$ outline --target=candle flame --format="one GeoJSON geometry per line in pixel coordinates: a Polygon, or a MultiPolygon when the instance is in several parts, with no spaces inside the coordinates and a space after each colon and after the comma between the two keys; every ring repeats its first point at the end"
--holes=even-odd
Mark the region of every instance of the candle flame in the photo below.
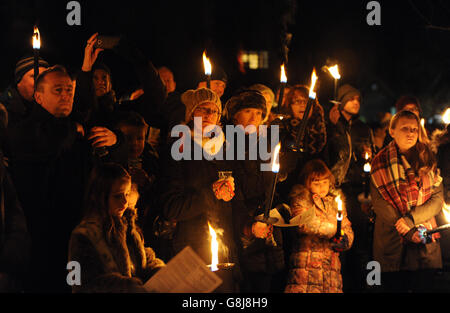
{"type": "Polygon", "coordinates": [[[335,200],[337,202],[338,206],[338,212],[339,214],[342,213],[342,201],[340,197],[340,195],[338,195],[335,200]]]}
{"type": "Polygon", "coordinates": [[[369,156],[368,152],[365,152],[365,160],[368,160],[369,156]]]}
{"type": "Polygon", "coordinates": [[[317,78],[316,72],[314,67],[311,77],[311,84],[309,90],[309,98],[314,99],[316,98],[316,92],[315,94],[314,89],[316,84],[317,78]]]}
{"type": "Polygon", "coordinates": [[[365,163],[364,168],[364,172],[369,173],[370,173],[371,169],[371,167],[370,163],[366,162],[368,163],[365,163]]]}
{"type": "Polygon", "coordinates": [[[280,167],[279,158],[279,154],[281,147],[281,143],[282,142],[278,143],[276,147],[275,147],[273,159],[272,166],[272,172],[277,173],[279,172],[280,167]]]}
{"type": "Polygon", "coordinates": [[[442,211],[444,215],[445,219],[448,222],[446,223],[450,223],[450,205],[446,203],[445,202],[442,210],[442,211]]]}
{"type": "Polygon", "coordinates": [[[425,123],[425,119],[423,117],[420,121],[421,126],[424,127],[425,123]]]}
{"type": "Polygon", "coordinates": [[[331,67],[327,67],[328,70],[335,80],[336,79],[340,79],[341,77],[339,73],[338,65],[337,64],[331,67]]]}
{"type": "Polygon", "coordinates": [[[450,108],[447,108],[442,117],[443,122],[446,124],[450,124],[450,108]]]}
{"type": "Polygon", "coordinates": [[[33,49],[40,49],[41,43],[40,37],[40,33],[37,27],[35,25],[32,39],[33,43],[33,49]]]}
{"type": "Polygon", "coordinates": [[[281,65],[281,69],[280,82],[283,83],[287,83],[287,77],[285,71],[285,65],[283,64],[281,65]]]}
{"type": "Polygon", "coordinates": [[[203,61],[205,73],[205,75],[211,75],[212,71],[212,67],[209,58],[206,57],[206,49],[203,53],[203,61]]]}
{"type": "Polygon", "coordinates": [[[211,252],[212,256],[211,265],[211,271],[217,271],[218,269],[217,264],[218,266],[218,245],[217,236],[215,231],[208,222],[210,237],[211,235],[211,252]]]}

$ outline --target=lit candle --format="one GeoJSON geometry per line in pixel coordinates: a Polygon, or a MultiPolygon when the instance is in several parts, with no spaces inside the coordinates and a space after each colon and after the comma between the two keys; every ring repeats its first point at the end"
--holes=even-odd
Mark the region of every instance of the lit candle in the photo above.
{"type": "Polygon", "coordinates": [[[447,108],[443,115],[442,116],[442,121],[446,124],[450,124],[450,108],[447,108]]]}
{"type": "Polygon", "coordinates": [[[367,200],[368,197],[369,189],[370,176],[371,166],[369,162],[368,163],[369,155],[366,151],[365,156],[366,163],[364,165],[363,169],[364,173],[364,178],[363,182],[364,188],[364,196],[367,200]]]}
{"type": "Polygon", "coordinates": [[[305,111],[302,118],[301,122],[296,135],[296,140],[295,145],[290,148],[294,151],[299,151],[303,152],[302,144],[303,138],[305,134],[308,117],[311,109],[314,104],[316,98],[316,94],[314,91],[315,86],[317,81],[317,76],[314,68],[311,77],[311,84],[309,90],[309,96],[305,111]]]}
{"type": "Polygon", "coordinates": [[[211,88],[210,85],[212,71],[212,67],[209,58],[206,57],[206,51],[204,51],[203,54],[203,59],[204,69],[207,80],[207,88],[209,89],[211,88]]]}
{"type": "Polygon", "coordinates": [[[274,152],[272,162],[272,172],[274,173],[273,180],[271,186],[271,191],[270,198],[266,198],[270,201],[266,201],[266,204],[264,214],[262,217],[258,216],[255,220],[269,224],[271,224],[275,223],[279,220],[277,218],[273,218],[269,216],[272,205],[277,183],[278,177],[278,173],[280,169],[279,157],[279,153],[281,148],[281,143],[282,142],[278,143],[274,150],[274,152]]]}
{"type": "Polygon", "coordinates": [[[343,235],[342,227],[341,225],[343,218],[343,214],[342,201],[340,197],[340,195],[338,195],[335,200],[336,201],[338,206],[337,219],[337,228],[336,233],[334,237],[334,240],[338,241],[343,235]]]}
{"type": "Polygon", "coordinates": [[[327,67],[328,70],[334,79],[334,100],[337,101],[337,85],[338,81],[341,77],[339,71],[337,63],[336,65],[335,65],[331,67],[327,67]]]}
{"type": "Polygon", "coordinates": [[[427,132],[425,126],[425,119],[423,118],[421,118],[420,123],[423,130],[425,134],[426,136],[427,134],[427,132]]]}
{"type": "Polygon", "coordinates": [[[287,77],[285,71],[285,65],[283,64],[281,65],[280,82],[280,89],[278,101],[277,112],[280,113],[280,109],[282,105],[285,87],[287,83],[287,77]]]}
{"type": "Polygon", "coordinates": [[[211,235],[211,253],[212,257],[211,262],[211,271],[217,271],[218,269],[218,245],[217,236],[215,231],[208,222],[210,237],[211,235]]]}
{"type": "Polygon", "coordinates": [[[39,50],[41,45],[40,34],[38,29],[35,25],[32,39],[33,44],[34,58],[34,79],[35,83],[39,74],[39,50]]]}

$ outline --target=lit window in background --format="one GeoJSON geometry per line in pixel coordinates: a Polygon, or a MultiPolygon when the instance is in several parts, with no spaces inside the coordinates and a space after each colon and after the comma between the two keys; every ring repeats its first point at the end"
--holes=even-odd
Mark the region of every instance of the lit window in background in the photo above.
{"type": "Polygon", "coordinates": [[[267,69],[268,67],[268,52],[266,51],[243,51],[241,56],[241,60],[247,68],[254,70],[259,69],[267,69]]]}

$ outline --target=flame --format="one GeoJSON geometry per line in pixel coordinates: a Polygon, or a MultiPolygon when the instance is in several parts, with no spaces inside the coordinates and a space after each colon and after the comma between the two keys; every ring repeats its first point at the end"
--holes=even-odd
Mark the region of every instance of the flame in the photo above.
{"type": "Polygon", "coordinates": [[[368,162],[364,164],[364,172],[369,173],[370,173],[371,169],[371,167],[370,162],[369,164],[368,162]]]}
{"type": "Polygon", "coordinates": [[[368,152],[365,152],[365,160],[368,160],[369,156],[368,152]]]}
{"type": "Polygon", "coordinates": [[[277,173],[278,173],[280,168],[279,159],[279,154],[281,147],[281,143],[282,142],[278,143],[276,147],[275,147],[272,165],[272,172],[277,173]]]}
{"type": "Polygon", "coordinates": [[[315,70],[315,68],[314,67],[311,77],[311,84],[309,90],[309,98],[314,99],[316,98],[316,93],[314,92],[315,84],[316,86],[317,76],[315,70]]]}
{"type": "Polygon", "coordinates": [[[446,223],[450,223],[450,205],[449,205],[446,203],[445,202],[442,210],[442,211],[444,215],[445,219],[448,222],[446,223]]]}
{"type": "Polygon", "coordinates": [[[339,214],[342,213],[342,201],[340,197],[340,195],[338,195],[335,200],[337,202],[338,206],[338,212],[339,214]]]}
{"type": "Polygon", "coordinates": [[[37,27],[35,25],[32,39],[33,43],[33,49],[40,49],[41,43],[40,37],[40,33],[37,27]]]}
{"type": "Polygon", "coordinates": [[[443,122],[446,124],[450,124],[450,108],[447,108],[442,117],[443,122]]]}
{"type": "Polygon", "coordinates": [[[208,222],[210,237],[211,235],[211,252],[212,256],[211,265],[211,271],[217,271],[218,269],[217,264],[218,266],[218,245],[217,236],[215,231],[208,222]]]}
{"type": "Polygon", "coordinates": [[[281,69],[280,82],[283,83],[287,83],[287,77],[285,71],[285,65],[283,64],[281,65],[281,69]]]}
{"type": "Polygon", "coordinates": [[[337,64],[331,67],[327,67],[328,70],[335,80],[336,79],[340,79],[341,77],[339,73],[338,65],[337,64]]]}
{"type": "Polygon", "coordinates": [[[420,121],[421,126],[424,127],[425,123],[425,119],[423,117],[420,121]]]}
{"type": "Polygon", "coordinates": [[[205,75],[211,75],[212,71],[212,67],[209,58],[206,57],[206,49],[203,53],[203,62],[205,71],[205,75]]]}

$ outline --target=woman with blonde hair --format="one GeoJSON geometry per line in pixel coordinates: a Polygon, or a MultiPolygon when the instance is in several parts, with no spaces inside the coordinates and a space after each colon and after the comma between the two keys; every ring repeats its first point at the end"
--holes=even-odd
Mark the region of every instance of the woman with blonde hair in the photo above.
{"type": "Polygon", "coordinates": [[[389,132],[393,139],[390,144],[378,153],[372,163],[371,182],[371,192],[373,207],[376,214],[373,249],[374,259],[380,263],[383,276],[383,287],[388,291],[409,291],[418,288],[432,285],[433,270],[442,267],[441,251],[437,233],[433,238],[433,243],[423,244],[417,228],[422,225],[429,229],[436,227],[435,217],[441,210],[443,206],[443,195],[442,180],[437,169],[435,156],[431,149],[417,115],[412,112],[404,110],[395,114],[390,123],[389,132]],[[420,279],[429,279],[425,283],[420,279]]]}

